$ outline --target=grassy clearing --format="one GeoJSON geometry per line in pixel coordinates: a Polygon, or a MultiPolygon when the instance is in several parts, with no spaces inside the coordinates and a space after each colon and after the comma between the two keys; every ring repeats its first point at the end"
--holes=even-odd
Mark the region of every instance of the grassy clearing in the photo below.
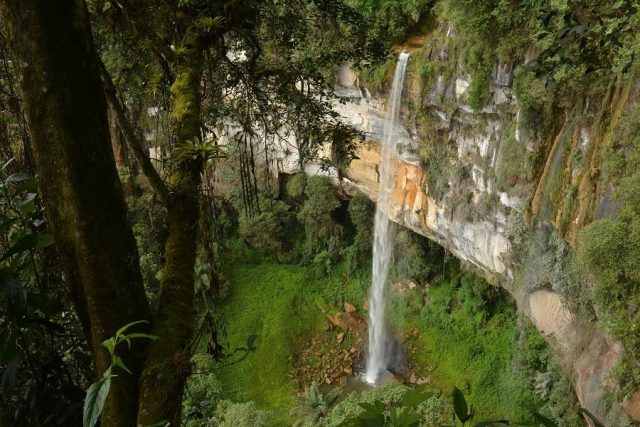
{"type": "Polygon", "coordinates": [[[258,334],[257,350],[241,363],[222,369],[219,375],[227,398],[237,401],[256,401],[260,406],[273,409],[284,424],[287,420],[296,390],[294,385],[287,377],[291,367],[288,358],[294,351],[302,346],[316,333],[320,333],[326,321],[318,306],[322,306],[330,310],[339,309],[345,300],[360,305],[365,298],[367,281],[356,278],[346,278],[343,265],[338,265],[330,277],[317,277],[312,267],[280,264],[269,262],[251,264],[236,262],[227,262],[226,275],[230,283],[229,295],[224,301],[222,308],[228,342],[231,348],[243,346],[249,335],[258,334]]]}
{"type": "MultiPolygon", "coordinates": [[[[455,385],[463,391],[482,418],[506,418],[516,422],[530,419],[530,408],[536,408],[559,419],[572,409],[573,401],[561,401],[562,395],[571,396],[568,386],[563,389],[558,376],[548,388],[547,395],[560,395],[543,402],[533,391],[533,379],[539,373],[551,374],[548,351],[537,331],[526,333],[520,328],[513,300],[500,288],[492,287],[471,273],[461,271],[456,262],[447,262],[445,277],[433,281],[426,292],[423,285],[390,297],[388,305],[388,319],[398,336],[404,337],[412,369],[418,377],[430,377],[430,385],[448,395],[455,385]]],[[[231,348],[242,347],[250,335],[258,334],[257,350],[241,363],[223,369],[216,374],[224,398],[236,401],[255,401],[258,407],[271,410],[276,419],[276,425],[290,425],[295,421],[290,410],[298,404],[294,398],[298,388],[288,375],[292,373],[291,355],[310,345],[311,340],[324,334],[325,318],[319,306],[329,313],[341,311],[344,303],[349,302],[360,307],[366,297],[369,281],[365,274],[348,277],[345,261],[334,267],[329,276],[320,276],[316,265],[278,264],[269,259],[252,257],[247,253],[226,261],[225,275],[229,283],[229,292],[221,308],[225,322],[227,339],[231,348]]],[[[322,361],[311,358],[307,364],[313,365],[322,361]]],[[[403,250],[398,253],[414,257],[410,251],[403,250]]],[[[333,345],[336,337],[332,335],[327,342],[333,345]]],[[[438,256],[429,256],[436,263],[438,256]]]]}

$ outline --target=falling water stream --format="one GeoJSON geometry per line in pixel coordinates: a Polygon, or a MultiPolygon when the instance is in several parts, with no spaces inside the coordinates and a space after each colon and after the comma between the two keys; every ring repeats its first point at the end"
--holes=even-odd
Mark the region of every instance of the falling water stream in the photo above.
{"type": "Polygon", "coordinates": [[[369,345],[366,366],[365,380],[371,384],[377,384],[385,375],[389,367],[390,357],[390,341],[385,323],[385,306],[384,291],[393,251],[393,244],[389,216],[394,178],[393,156],[396,152],[396,144],[398,137],[400,104],[407,62],[409,57],[408,53],[402,52],[400,56],[396,68],[388,104],[388,108],[384,126],[381,159],[379,166],[379,193],[376,208],[375,218],[372,269],[372,282],[369,299],[369,345]]]}

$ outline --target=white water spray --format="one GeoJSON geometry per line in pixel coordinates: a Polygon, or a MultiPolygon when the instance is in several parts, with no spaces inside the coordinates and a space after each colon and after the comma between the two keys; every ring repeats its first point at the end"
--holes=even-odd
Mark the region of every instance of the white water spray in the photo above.
{"type": "Polygon", "coordinates": [[[381,159],[379,166],[379,192],[375,216],[372,270],[372,283],[369,299],[369,346],[365,377],[368,383],[375,384],[387,370],[389,365],[389,341],[384,318],[385,308],[384,289],[392,257],[393,247],[389,216],[394,178],[393,156],[396,152],[396,144],[398,137],[400,104],[404,81],[405,72],[409,54],[404,52],[399,57],[389,98],[389,104],[384,126],[381,159]]]}

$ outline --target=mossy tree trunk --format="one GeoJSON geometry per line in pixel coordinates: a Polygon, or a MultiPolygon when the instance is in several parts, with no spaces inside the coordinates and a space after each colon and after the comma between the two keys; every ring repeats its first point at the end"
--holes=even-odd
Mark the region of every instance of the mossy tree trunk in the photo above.
{"type": "MultiPolygon", "coordinates": [[[[27,115],[43,197],[50,226],[56,239],[68,285],[85,332],[91,346],[97,377],[110,365],[110,358],[102,343],[124,324],[138,320],[152,320],[143,286],[135,240],[127,220],[126,209],[111,147],[105,100],[84,0],[0,0],[0,6],[16,58],[20,63],[27,115]]],[[[138,397],[138,380],[144,358],[144,343],[136,342],[130,352],[121,355],[134,375],[117,370],[102,417],[102,426],[135,426],[138,397]]]]}
{"type": "MultiPolygon", "coordinates": [[[[166,420],[173,425],[179,425],[182,394],[186,380],[190,374],[190,362],[195,313],[194,308],[194,266],[196,261],[198,224],[200,212],[199,201],[199,189],[204,159],[195,151],[175,149],[173,159],[174,169],[169,179],[169,194],[166,203],[169,236],[165,246],[166,263],[162,271],[161,288],[157,320],[154,331],[161,339],[151,344],[141,380],[141,390],[138,425],[147,425],[166,420]]],[[[175,80],[171,88],[173,107],[171,118],[177,147],[193,147],[201,138],[200,95],[200,84],[202,76],[202,52],[197,46],[197,41],[185,43],[173,67],[175,80]]]]}

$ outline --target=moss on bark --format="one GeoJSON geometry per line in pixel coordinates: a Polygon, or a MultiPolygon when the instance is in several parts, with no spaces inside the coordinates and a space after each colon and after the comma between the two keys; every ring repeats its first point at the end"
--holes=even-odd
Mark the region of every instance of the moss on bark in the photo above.
{"type": "MultiPolygon", "coordinates": [[[[151,344],[141,380],[141,393],[138,418],[138,425],[147,425],[166,420],[179,426],[182,394],[186,380],[190,373],[191,342],[194,326],[194,269],[197,247],[196,239],[199,221],[199,196],[198,189],[201,180],[202,158],[174,158],[175,168],[169,180],[170,191],[167,203],[169,236],[165,246],[165,263],[162,276],[158,314],[154,332],[160,339],[151,344]]],[[[176,79],[171,89],[173,100],[172,123],[178,144],[185,144],[201,138],[200,98],[199,87],[202,71],[200,51],[191,48],[185,49],[173,68],[176,79]]]]}

